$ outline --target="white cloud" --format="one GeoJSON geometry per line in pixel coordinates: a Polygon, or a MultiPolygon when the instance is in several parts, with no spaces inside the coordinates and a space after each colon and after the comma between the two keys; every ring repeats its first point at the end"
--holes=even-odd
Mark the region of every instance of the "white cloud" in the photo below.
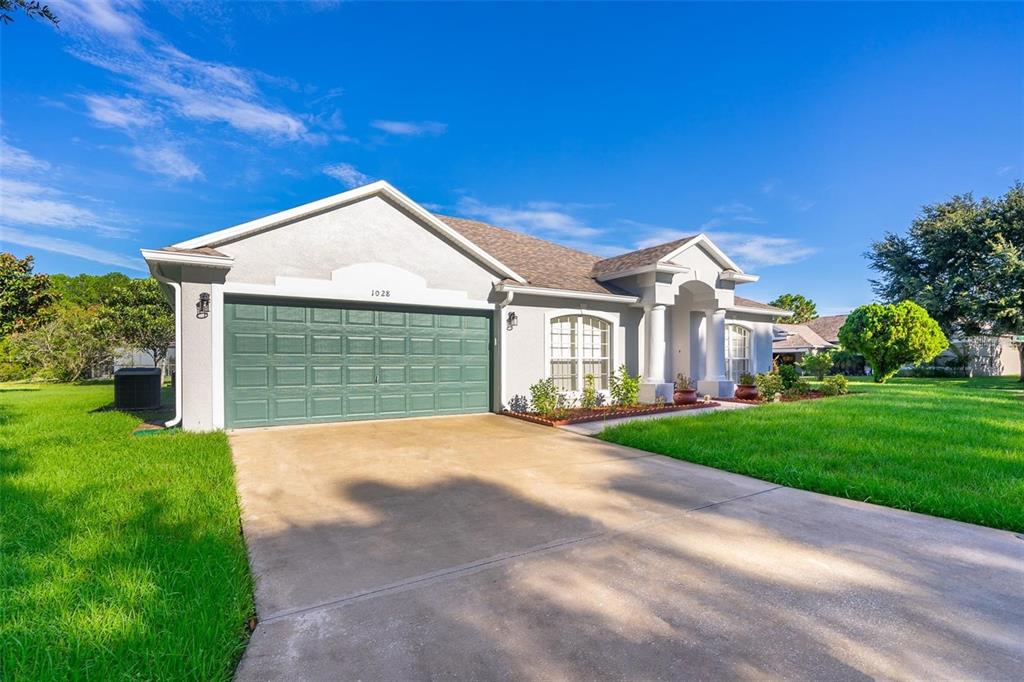
{"type": "Polygon", "coordinates": [[[1015,168],[1011,165],[1004,165],[996,170],[996,175],[1000,176],[1004,176],[1008,174],[1015,168]]]}
{"type": "Polygon", "coordinates": [[[370,125],[375,128],[393,135],[410,136],[419,136],[428,135],[437,136],[443,134],[447,129],[447,124],[434,121],[423,121],[419,122],[409,121],[379,120],[373,120],[370,125]]]}
{"type": "Polygon", "coordinates": [[[566,205],[549,202],[530,202],[521,208],[486,204],[472,197],[462,197],[458,203],[457,208],[459,214],[482,219],[497,225],[534,234],[565,237],[578,241],[603,234],[603,230],[591,227],[567,211],[559,208],[566,205]]]}
{"type": "Polygon", "coordinates": [[[49,169],[50,164],[42,160],[36,158],[26,151],[11,145],[4,138],[0,138],[0,167],[5,171],[40,171],[49,169]]]}
{"type": "Polygon", "coordinates": [[[349,188],[352,188],[366,184],[370,181],[370,177],[356,169],[351,163],[337,163],[323,167],[322,171],[327,175],[339,181],[349,188]]]}
{"type": "Polygon", "coordinates": [[[730,203],[717,206],[712,210],[716,213],[734,215],[743,215],[753,213],[753,208],[748,205],[738,201],[735,201],[730,203]]]}
{"type": "Polygon", "coordinates": [[[144,26],[136,11],[141,8],[140,0],[48,0],[56,15],[61,18],[61,29],[80,30],[87,27],[106,36],[121,39],[133,39],[144,31],[144,26]]]}
{"type": "Polygon", "coordinates": [[[161,117],[149,107],[144,100],[129,96],[120,97],[116,96],[88,95],[83,98],[88,108],[88,114],[93,120],[102,125],[124,129],[142,128],[154,125],[161,121],[161,117]]]}
{"type": "Polygon", "coordinates": [[[0,178],[0,220],[7,224],[26,225],[67,229],[91,229],[106,237],[123,237],[132,231],[112,224],[117,221],[102,218],[91,209],[78,203],[75,199],[58,190],[32,181],[5,176],[0,178]]]}
{"type": "Polygon", "coordinates": [[[27,232],[3,226],[0,230],[0,241],[7,242],[26,247],[59,253],[113,266],[144,272],[146,269],[138,258],[131,258],[108,250],[100,249],[84,243],[27,232]]]}
{"type": "Polygon", "coordinates": [[[791,264],[805,259],[817,252],[816,248],[808,246],[796,239],[737,232],[711,232],[708,236],[734,260],[745,268],[753,268],[791,264]]]}
{"type": "Polygon", "coordinates": [[[158,174],[174,180],[194,180],[202,177],[202,172],[199,166],[188,158],[175,146],[168,144],[141,146],[133,146],[129,151],[136,160],[137,165],[144,170],[158,174]]]}

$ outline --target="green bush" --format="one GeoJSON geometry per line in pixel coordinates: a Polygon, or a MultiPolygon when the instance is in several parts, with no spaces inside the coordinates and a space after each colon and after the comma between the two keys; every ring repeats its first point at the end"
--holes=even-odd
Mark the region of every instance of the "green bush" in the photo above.
{"type": "Polygon", "coordinates": [[[784,364],[779,366],[776,372],[780,378],[782,383],[782,387],[784,391],[790,389],[798,381],[800,377],[798,369],[793,365],[784,364]]]}
{"type": "Polygon", "coordinates": [[[584,376],[584,383],[580,401],[580,406],[585,409],[594,409],[598,404],[598,394],[595,383],[595,378],[593,374],[589,373],[584,376]]]}
{"type": "Polygon", "coordinates": [[[782,393],[784,389],[780,375],[775,373],[760,373],[755,378],[755,383],[762,399],[766,400],[770,400],[777,394],[782,393]]]}
{"type": "Polygon", "coordinates": [[[783,393],[786,397],[795,398],[801,397],[807,395],[812,389],[810,384],[806,379],[798,378],[792,385],[785,389],[783,393]]]}
{"type": "Polygon", "coordinates": [[[841,395],[846,395],[849,391],[849,385],[846,377],[842,375],[833,375],[824,378],[822,382],[822,392],[826,395],[832,396],[841,395]]]}
{"type": "Polygon", "coordinates": [[[742,373],[739,377],[738,384],[744,386],[749,386],[756,385],[756,378],[753,374],[749,373],[742,373]]]}
{"type": "Polygon", "coordinates": [[[801,363],[801,368],[808,373],[814,375],[818,380],[822,380],[832,369],[834,362],[834,356],[832,350],[827,350],[814,354],[809,354],[805,356],[801,363]]]}
{"type": "Polygon", "coordinates": [[[877,383],[883,383],[893,376],[906,364],[917,364],[930,361],[948,347],[949,343],[936,321],[931,318],[925,309],[908,300],[892,305],[868,304],[855,309],[847,318],[839,333],[839,339],[844,348],[863,355],[872,370],[872,378],[877,383]]]}
{"type": "Polygon", "coordinates": [[[631,376],[628,371],[627,367],[623,364],[610,376],[610,392],[612,401],[614,405],[623,406],[632,406],[637,404],[639,391],[640,379],[639,375],[631,376]]]}
{"type": "Polygon", "coordinates": [[[530,386],[531,404],[534,412],[543,415],[552,414],[558,406],[559,394],[553,378],[549,378],[540,381],[530,386]]]}

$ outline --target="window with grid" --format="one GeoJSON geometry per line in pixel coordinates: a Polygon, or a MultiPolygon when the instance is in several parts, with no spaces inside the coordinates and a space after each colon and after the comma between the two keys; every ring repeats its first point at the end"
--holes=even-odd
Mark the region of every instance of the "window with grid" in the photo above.
{"type": "Polygon", "coordinates": [[[593,374],[595,378],[595,388],[606,391],[609,387],[611,367],[611,325],[606,321],[590,315],[568,315],[552,319],[550,325],[550,373],[559,391],[578,391],[582,389],[582,381],[586,374],[593,374]]]}
{"type": "Polygon", "coordinates": [[[750,371],[750,331],[744,327],[736,325],[726,325],[725,331],[726,373],[729,380],[737,382],[741,375],[750,371]]]}
{"type": "Polygon", "coordinates": [[[578,316],[564,316],[553,319],[550,324],[550,350],[551,376],[555,381],[555,385],[559,391],[578,391],[578,363],[577,324],[578,316]]]}

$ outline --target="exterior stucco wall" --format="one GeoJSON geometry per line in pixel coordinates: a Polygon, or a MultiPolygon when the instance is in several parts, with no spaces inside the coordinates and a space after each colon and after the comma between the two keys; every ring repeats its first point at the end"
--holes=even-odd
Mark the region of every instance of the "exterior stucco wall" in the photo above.
{"type": "Polygon", "coordinates": [[[623,362],[634,375],[639,372],[640,362],[638,356],[638,331],[641,325],[642,310],[622,304],[593,301],[577,301],[559,298],[516,294],[512,303],[505,307],[499,317],[500,331],[505,344],[504,361],[504,384],[500,390],[500,404],[504,406],[513,395],[529,395],[529,386],[550,375],[547,361],[548,319],[559,314],[595,314],[613,323],[612,355],[614,368],[623,362]],[[519,320],[515,329],[506,332],[504,324],[508,312],[514,312],[519,320]]]}
{"type": "Polygon", "coordinates": [[[215,342],[222,337],[217,332],[217,325],[223,325],[222,306],[212,303],[209,317],[197,318],[195,306],[203,292],[212,296],[215,286],[223,283],[224,271],[215,269],[194,267],[183,267],[180,272],[182,307],[181,313],[182,333],[182,344],[176,366],[176,381],[181,381],[182,409],[182,428],[191,431],[207,431],[219,428],[223,425],[215,414],[215,367],[220,358],[222,349],[215,342]]]}
{"type": "Polygon", "coordinates": [[[726,315],[726,324],[739,324],[750,329],[753,335],[751,346],[751,357],[752,365],[751,372],[755,374],[770,371],[772,362],[772,349],[774,333],[774,324],[772,320],[764,317],[731,312],[726,315]]]}

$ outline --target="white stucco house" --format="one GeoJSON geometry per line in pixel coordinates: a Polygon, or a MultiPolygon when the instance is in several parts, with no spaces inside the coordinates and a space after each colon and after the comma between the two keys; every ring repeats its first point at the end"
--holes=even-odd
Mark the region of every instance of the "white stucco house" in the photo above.
{"type": "Polygon", "coordinates": [[[434,215],[385,182],[375,183],[164,248],[141,251],[151,271],[174,300],[178,325],[177,410],[183,429],[194,430],[497,411],[539,379],[553,377],[562,392],[580,391],[585,374],[594,374],[598,388],[607,392],[610,374],[621,364],[642,376],[641,400],[670,399],[676,373],[693,376],[701,393],[730,397],[740,373],[768,371],[772,362],[773,323],[791,313],[735,295],[738,285],[755,281],[703,234],[608,258],[594,256],[521,233],[470,220],[434,215]]]}

